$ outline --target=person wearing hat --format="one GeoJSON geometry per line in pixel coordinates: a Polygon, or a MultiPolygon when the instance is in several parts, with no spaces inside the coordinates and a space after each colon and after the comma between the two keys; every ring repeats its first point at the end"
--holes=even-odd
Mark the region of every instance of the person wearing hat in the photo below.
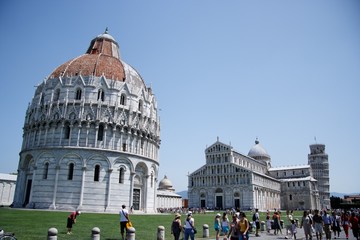
{"type": "Polygon", "coordinates": [[[214,228],[216,236],[216,240],[219,240],[220,237],[221,223],[220,219],[221,215],[220,213],[217,213],[214,220],[214,228]]]}
{"type": "Polygon", "coordinates": [[[125,240],[124,235],[125,230],[126,228],[126,224],[129,220],[128,214],[128,210],[127,210],[125,205],[122,205],[122,208],[119,213],[120,215],[120,231],[122,238],[122,240],[125,240]]]}
{"type": "Polygon", "coordinates": [[[180,238],[180,234],[182,230],[181,217],[181,216],[178,212],[177,214],[176,212],[175,217],[172,223],[171,228],[171,234],[175,235],[174,236],[174,240],[179,240],[180,238]]]}
{"type": "Polygon", "coordinates": [[[72,234],[72,227],[74,223],[75,225],[76,221],[76,217],[82,213],[80,211],[76,211],[74,212],[73,212],[68,216],[67,221],[67,227],[68,231],[67,234],[72,234]]]}
{"type": "Polygon", "coordinates": [[[195,230],[196,232],[194,218],[192,217],[192,213],[190,210],[187,215],[187,217],[185,221],[184,239],[184,240],[188,240],[190,236],[190,239],[193,240],[195,239],[195,230]]]}

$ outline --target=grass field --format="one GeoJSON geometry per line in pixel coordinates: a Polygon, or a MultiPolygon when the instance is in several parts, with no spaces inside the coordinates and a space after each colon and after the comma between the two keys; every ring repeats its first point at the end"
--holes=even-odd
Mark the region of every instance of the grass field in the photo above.
{"type": "MultiPolygon", "coordinates": [[[[0,208],[0,227],[7,232],[14,232],[17,239],[35,240],[42,239],[46,239],[48,229],[53,227],[58,230],[58,240],[69,239],[75,240],[90,239],[91,231],[95,226],[100,229],[102,240],[120,240],[119,225],[119,214],[97,213],[83,213],[78,217],[77,222],[74,226],[72,235],[67,235],[66,222],[69,212],[31,210],[4,208],[0,208]]],[[[147,215],[134,214],[129,216],[136,231],[136,239],[145,240],[156,240],[157,236],[157,230],[158,226],[165,226],[165,239],[173,239],[169,229],[174,216],[173,214],[163,214],[147,215]]],[[[195,226],[198,230],[197,239],[201,239],[202,235],[202,226],[206,223],[209,227],[210,237],[215,238],[213,227],[213,222],[215,214],[194,214],[195,226]]],[[[295,213],[294,216],[300,218],[301,213],[295,213]]],[[[266,217],[262,212],[261,218],[263,221],[266,217]]],[[[248,218],[251,222],[251,213],[248,213],[248,218]]],[[[184,224],[185,214],[181,219],[184,224]]]]}

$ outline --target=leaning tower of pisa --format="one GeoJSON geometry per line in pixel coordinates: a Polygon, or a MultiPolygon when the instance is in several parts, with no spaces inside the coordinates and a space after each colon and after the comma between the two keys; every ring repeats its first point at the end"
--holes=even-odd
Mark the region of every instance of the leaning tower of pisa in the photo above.
{"type": "Polygon", "coordinates": [[[318,182],[318,187],[320,200],[320,204],[321,208],[330,208],[330,194],[329,171],[329,165],[328,156],[325,152],[325,144],[311,144],[310,147],[310,154],[308,154],[308,163],[311,167],[313,176],[318,182]]]}

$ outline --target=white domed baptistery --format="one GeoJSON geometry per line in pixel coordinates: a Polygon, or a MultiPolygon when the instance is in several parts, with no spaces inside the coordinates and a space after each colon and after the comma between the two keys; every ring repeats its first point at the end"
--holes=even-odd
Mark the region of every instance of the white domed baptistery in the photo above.
{"type": "Polygon", "coordinates": [[[160,144],[160,125],[156,98],[136,70],[120,59],[119,47],[114,38],[106,31],[92,40],[86,53],[70,60],[56,68],[36,89],[34,96],[26,112],[23,134],[23,140],[18,169],[18,176],[13,206],[47,209],[73,209],[95,211],[118,211],[123,204],[145,212],[156,212],[156,181],[159,166],[158,155],[160,144]]]}

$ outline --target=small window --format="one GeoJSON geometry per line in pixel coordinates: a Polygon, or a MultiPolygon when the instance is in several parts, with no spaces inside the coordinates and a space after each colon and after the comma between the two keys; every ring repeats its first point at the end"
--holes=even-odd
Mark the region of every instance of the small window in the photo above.
{"type": "Polygon", "coordinates": [[[54,94],[53,101],[58,101],[60,96],[60,89],[56,89],[54,94]]]}
{"type": "Polygon", "coordinates": [[[123,93],[120,97],[120,105],[125,105],[126,104],[125,99],[126,101],[126,97],[123,93]]]}
{"type": "Polygon", "coordinates": [[[128,150],[126,149],[127,147],[126,143],[123,143],[122,146],[122,151],[125,152],[128,150]]]}
{"type": "Polygon", "coordinates": [[[99,181],[100,171],[100,165],[96,165],[94,171],[94,181],[98,182],[99,181]]]}
{"type": "Polygon", "coordinates": [[[70,137],[71,130],[69,125],[68,124],[65,126],[65,130],[64,137],[65,139],[69,139],[70,137]]]}
{"type": "Polygon", "coordinates": [[[143,109],[143,102],[144,101],[140,100],[138,106],[138,111],[142,111],[143,109]]]}
{"type": "Polygon", "coordinates": [[[98,129],[98,133],[97,140],[99,141],[103,141],[104,129],[104,128],[103,124],[100,124],[98,129]]]}
{"type": "Polygon", "coordinates": [[[47,161],[44,166],[44,168],[43,179],[47,179],[48,178],[48,174],[49,164],[47,161]]]}
{"type": "Polygon", "coordinates": [[[81,100],[82,92],[82,90],[81,89],[77,89],[76,93],[75,100],[81,100]]]}
{"type": "Polygon", "coordinates": [[[73,180],[74,167],[74,163],[70,163],[69,165],[68,172],[68,180],[73,180]]]}
{"type": "Polygon", "coordinates": [[[124,168],[120,168],[119,175],[119,183],[124,183],[124,171],[125,173],[124,168]]]}
{"type": "Polygon", "coordinates": [[[292,195],[290,193],[289,198],[290,202],[292,199],[292,195]]]}
{"type": "Polygon", "coordinates": [[[98,100],[104,101],[105,100],[104,93],[103,89],[99,89],[98,94],[97,100],[100,101],[98,100]]]}

